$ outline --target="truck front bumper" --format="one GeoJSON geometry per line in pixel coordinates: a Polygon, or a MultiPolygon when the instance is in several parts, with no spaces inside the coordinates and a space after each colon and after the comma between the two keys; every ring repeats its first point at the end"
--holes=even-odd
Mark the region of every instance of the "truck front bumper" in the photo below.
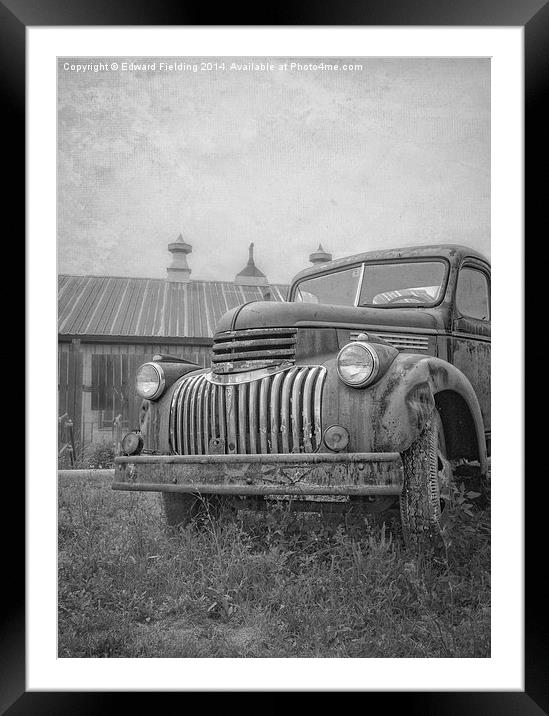
{"type": "Polygon", "coordinates": [[[311,495],[377,496],[398,495],[402,492],[403,473],[400,455],[396,453],[315,453],[311,454],[244,454],[184,455],[148,455],[121,457],[115,459],[115,481],[112,486],[115,490],[251,496],[272,495],[304,496],[311,495]]]}

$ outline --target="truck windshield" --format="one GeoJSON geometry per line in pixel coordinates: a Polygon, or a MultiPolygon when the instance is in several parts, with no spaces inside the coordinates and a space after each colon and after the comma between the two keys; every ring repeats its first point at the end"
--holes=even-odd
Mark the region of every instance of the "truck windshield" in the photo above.
{"type": "Polygon", "coordinates": [[[360,265],[351,268],[322,275],[300,282],[295,290],[293,300],[303,302],[351,306],[355,306],[362,266],[360,265]]]}
{"type": "Polygon", "coordinates": [[[446,265],[444,261],[430,260],[428,261],[401,261],[390,263],[360,265],[310,278],[299,282],[294,292],[293,300],[302,302],[352,306],[357,305],[357,293],[359,293],[358,306],[394,307],[411,305],[428,307],[437,303],[441,300],[446,278],[446,265]],[[364,271],[361,283],[362,268],[364,271]]]}
{"type": "Polygon", "coordinates": [[[420,306],[432,306],[440,301],[445,284],[446,264],[442,261],[405,261],[380,264],[365,264],[365,268],[358,306],[383,306],[392,307],[413,305],[420,306]]]}

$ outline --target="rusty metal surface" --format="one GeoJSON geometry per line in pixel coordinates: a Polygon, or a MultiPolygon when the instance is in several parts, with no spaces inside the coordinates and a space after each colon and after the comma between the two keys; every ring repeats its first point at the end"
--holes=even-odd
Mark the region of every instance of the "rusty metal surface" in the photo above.
{"type": "Polygon", "coordinates": [[[332,468],[341,464],[390,463],[400,460],[399,453],[395,452],[362,453],[358,452],[353,454],[339,453],[287,454],[242,455],[238,454],[228,455],[163,455],[120,456],[115,458],[115,464],[119,466],[130,464],[150,465],[155,464],[176,464],[190,466],[206,465],[219,466],[223,465],[234,466],[253,464],[260,465],[301,467],[311,465],[324,465],[332,468]]]}
{"type": "Polygon", "coordinates": [[[206,373],[193,374],[183,378],[174,389],[170,405],[170,452],[177,454],[207,454],[212,440],[218,440],[217,453],[223,448],[229,454],[313,452],[319,448],[322,438],[321,415],[321,399],[326,370],[321,366],[295,366],[274,376],[266,376],[251,383],[221,386],[210,382],[206,373]]]}
{"type": "Polygon", "coordinates": [[[204,491],[204,487],[209,485],[212,492],[220,494],[228,489],[230,494],[300,494],[344,495],[353,494],[398,494],[402,483],[402,472],[400,456],[396,453],[315,454],[177,456],[173,455],[155,456],[123,457],[116,458],[116,472],[114,489],[121,489],[120,483],[135,485],[155,485],[157,489],[172,491],[204,491]]]}
{"type": "MultiPolygon", "coordinates": [[[[447,362],[432,356],[422,356],[406,353],[399,353],[384,376],[367,389],[359,390],[342,385],[335,371],[335,359],[325,362],[328,372],[323,403],[323,422],[344,425],[350,432],[349,452],[405,451],[414,441],[437,404],[437,394],[449,395],[466,404],[476,445],[476,458],[486,468],[486,453],[483,422],[479,402],[472,385],[463,373],[447,362]]],[[[464,424],[460,429],[458,420],[453,430],[465,429],[464,424]]]]}
{"type": "Polygon", "coordinates": [[[379,496],[379,497],[400,495],[403,486],[397,484],[383,485],[308,486],[287,485],[283,486],[263,485],[252,486],[248,485],[214,485],[206,483],[180,484],[149,483],[137,482],[115,482],[112,486],[114,490],[127,491],[160,492],[166,492],[184,494],[212,494],[236,496],[264,496],[277,495],[300,496],[379,496]]]}
{"type": "Polygon", "coordinates": [[[456,335],[450,339],[450,350],[452,363],[465,374],[471,383],[479,400],[484,423],[485,430],[489,432],[491,425],[491,413],[490,409],[491,397],[491,346],[489,341],[478,340],[456,335]]]}
{"type": "MultiPolygon", "coordinates": [[[[323,328],[347,327],[359,330],[366,326],[384,326],[386,330],[394,330],[399,327],[414,327],[424,332],[428,330],[441,329],[447,324],[447,305],[442,307],[421,309],[383,308],[345,306],[292,302],[285,303],[253,302],[228,312],[220,320],[217,326],[217,332],[224,335],[226,331],[233,330],[233,318],[236,323],[236,330],[241,331],[255,330],[268,327],[279,328],[291,327],[316,329],[323,328]]],[[[298,332],[298,353],[304,355],[299,345],[300,337],[298,332]]]]}

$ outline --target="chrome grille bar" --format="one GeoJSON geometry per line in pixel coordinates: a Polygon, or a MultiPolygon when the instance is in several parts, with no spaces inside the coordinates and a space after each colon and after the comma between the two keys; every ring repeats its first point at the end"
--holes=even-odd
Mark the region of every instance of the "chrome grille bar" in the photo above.
{"type": "Polygon", "coordinates": [[[181,434],[180,429],[177,428],[177,417],[179,416],[179,412],[177,409],[178,399],[179,395],[185,384],[181,382],[174,391],[171,402],[170,411],[170,428],[169,432],[170,436],[170,445],[173,452],[180,452],[180,447],[178,441],[179,435],[181,434]]]}
{"type": "Polygon", "coordinates": [[[280,421],[280,411],[281,389],[281,385],[286,375],[285,371],[274,375],[271,393],[271,402],[270,406],[271,414],[271,452],[276,453],[279,451],[280,435],[281,428],[280,421]]]}
{"type": "Polygon", "coordinates": [[[322,380],[319,378],[316,382],[315,386],[314,399],[313,403],[314,405],[314,439],[316,444],[320,445],[322,438],[321,402],[325,374],[324,372],[322,380]]]}
{"type": "Polygon", "coordinates": [[[267,436],[268,424],[269,392],[271,379],[272,378],[268,377],[261,380],[259,411],[260,441],[261,453],[268,453],[268,440],[267,436]]]}
{"type": "Polygon", "coordinates": [[[203,444],[202,446],[203,438],[203,408],[205,401],[203,400],[206,383],[205,381],[201,381],[198,386],[196,394],[196,409],[197,417],[196,440],[196,450],[197,454],[203,454],[203,444]]]}
{"type": "Polygon", "coordinates": [[[213,386],[208,382],[205,387],[202,404],[203,410],[203,421],[201,434],[201,438],[203,446],[203,453],[207,455],[209,447],[209,437],[211,429],[209,411],[210,413],[210,396],[213,386]]]}
{"type": "Polygon", "coordinates": [[[281,415],[280,426],[282,437],[282,453],[291,453],[290,442],[290,432],[291,428],[290,419],[290,400],[292,383],[295,376],[295,369],[292,369],[285,374],[282,388],[281,401],[281,415]]]}
{"type": "Polygon", "coordinates": [[[309,371],[305,381],[303,392],[303,428],[304,452],[312,452],[314,423],[313,413],[314,407],[313,391],[315,383],[321,373],[322,369],[319,367],[309,371]]]}
{"type": "Polygon", "coordinates": [[[218,409],[219,431],[219,437],[224,443],[226,440],[226,418],[225,395],[225,390],[218,388],[218,409]]]}
{"type": "Polygon", "coordinates": [[[237,452],[237,408],[236,404],[238,392],[235,386],[229,386],[225,392],[226,413],[227,423],[227,451],[232,453],[237,452]]]}
{"type": "Polygon", "coordinates": [[[306,375],[306,370],[298,367],[292,388],[291,399],[291,415],[292,437],[292,452],[301,452],[302,434],[302,385],[306,375]]]}
{"type": "MultiPolygon", "coordinates": [[[[236,361],[248,359],[258,359],[262,358],[269,359],[273,358],[273,350],[253,350],[255,351],[224,352],[220,355],[213,355],[212,360],[213,363],[231,361],[236,361]]],[[[274,357],[287,359],[293,357],[295,354],[295,349],[277,349],[274,357]]]]}
{"type": "Polygon", "coordinates": [[[214,434],[212,427],[211,402],[211,397],[214,387],[211,383],[205,389],[203,405],[204,405],[204,417],[202,438],[204,449],[204,454],[208,454],[210,437],[214,434]]]}
{"type": "MultiPolygon", "coordinates": [[[[227,342],[216,342],[212,349],[214,353],[222,353],[228,351],[251,349],[267,349],[278,346],[290,346],[294,345],[296,341],[295,337],[287,338],[266,338],[262,337],[253,339],[239,339],[227,342]]],[[[247,331],[242,334],[247,336],[247,331]]]]}
{"type": "Polygon", "coordinates": [[[249,413],[249,408],[247,400],[248,384],[245,383],[239,386],[238,395],[238,420],[237,427],[238,453],[247,454],[246,445],[246,440],[248,432],[247,420],[247,416],[249,413]]]}
{"type": "Polygon", "coordinates": [[[196,454],[196,450],[197,422],[196,418],[197,406],[197,393],[201,382],[197,376],[193,382],[193,384],[190,389],[189,401],[190,423],[190,433],[189,437],[190,449],[190,454],[196,454]]]}
{"type": "MultiPolygon", "coordinates": [[[[209,430],[209,434],[213,439],[218,438],[219,434],[219,423],[216,419],[217,415],[216,411],[217,399],[217,386],[214,384],[210,384],[211,388],[210,397],[210,421],[208,429],[209,430]]],[[[207,447],[207,452],[209,452],[209,438],[208,436],[207,447]]]]}
{"type": "Polygon", "coordinates": [[[249,384],[250,388],[249,393],[249,418],[250,428],[249,432],[250,444],[250,453],[257,454],[258,420],[258,385],[259,381],[254,381],[249,384]]]}
{"type": "Polygon", "coordinates": [[[178,425],[179,439],[181,442],[181,434],[183,437],[183,448],[184,454],[190,454],[189,435],[187,430],[183,429],[183,425],[188,425],[189,417],[189,398],[194,382],[193,378],[187,382],[187,384],[180,396],[178,404],[179,409],[178,420],[178,425]]]}
{"type": "Polygon", "coordinates": [[[295,335],[298,332],[296,328],[281,327],[273,328],[265,327],[267,328],[262,328],[228,331],[216,334],[214,339],[216,342],[236,339],[237,340],[245,338],[268,337],[295,335]]]}

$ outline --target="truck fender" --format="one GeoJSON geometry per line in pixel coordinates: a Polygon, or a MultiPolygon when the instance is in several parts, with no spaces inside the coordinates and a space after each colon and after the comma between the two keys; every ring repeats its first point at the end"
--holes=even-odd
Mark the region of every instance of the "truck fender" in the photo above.
{"type": "MultiPolygon", "coordinates": [[[[426,422],[436,407],[439,411],[445,431],[449,459],[465,458],[480,461],[482,475],[486,472],[487,462],[483,421],[478,400],[471,384],[465,375],[453,365],[439,358],[399,352],[384,375],[372,385],[363,389],[346,388],[342,391],[341,380],[338,387],[340,394],[337,417],[342,425],[348,424],[354,439],[348,448],[357,451],[385,452],[390,451],[403,452],[418,438],[426,422]]],[[[330,370],[326,388],[334,391],[335,360],[334,370],[330,370]]]]}

